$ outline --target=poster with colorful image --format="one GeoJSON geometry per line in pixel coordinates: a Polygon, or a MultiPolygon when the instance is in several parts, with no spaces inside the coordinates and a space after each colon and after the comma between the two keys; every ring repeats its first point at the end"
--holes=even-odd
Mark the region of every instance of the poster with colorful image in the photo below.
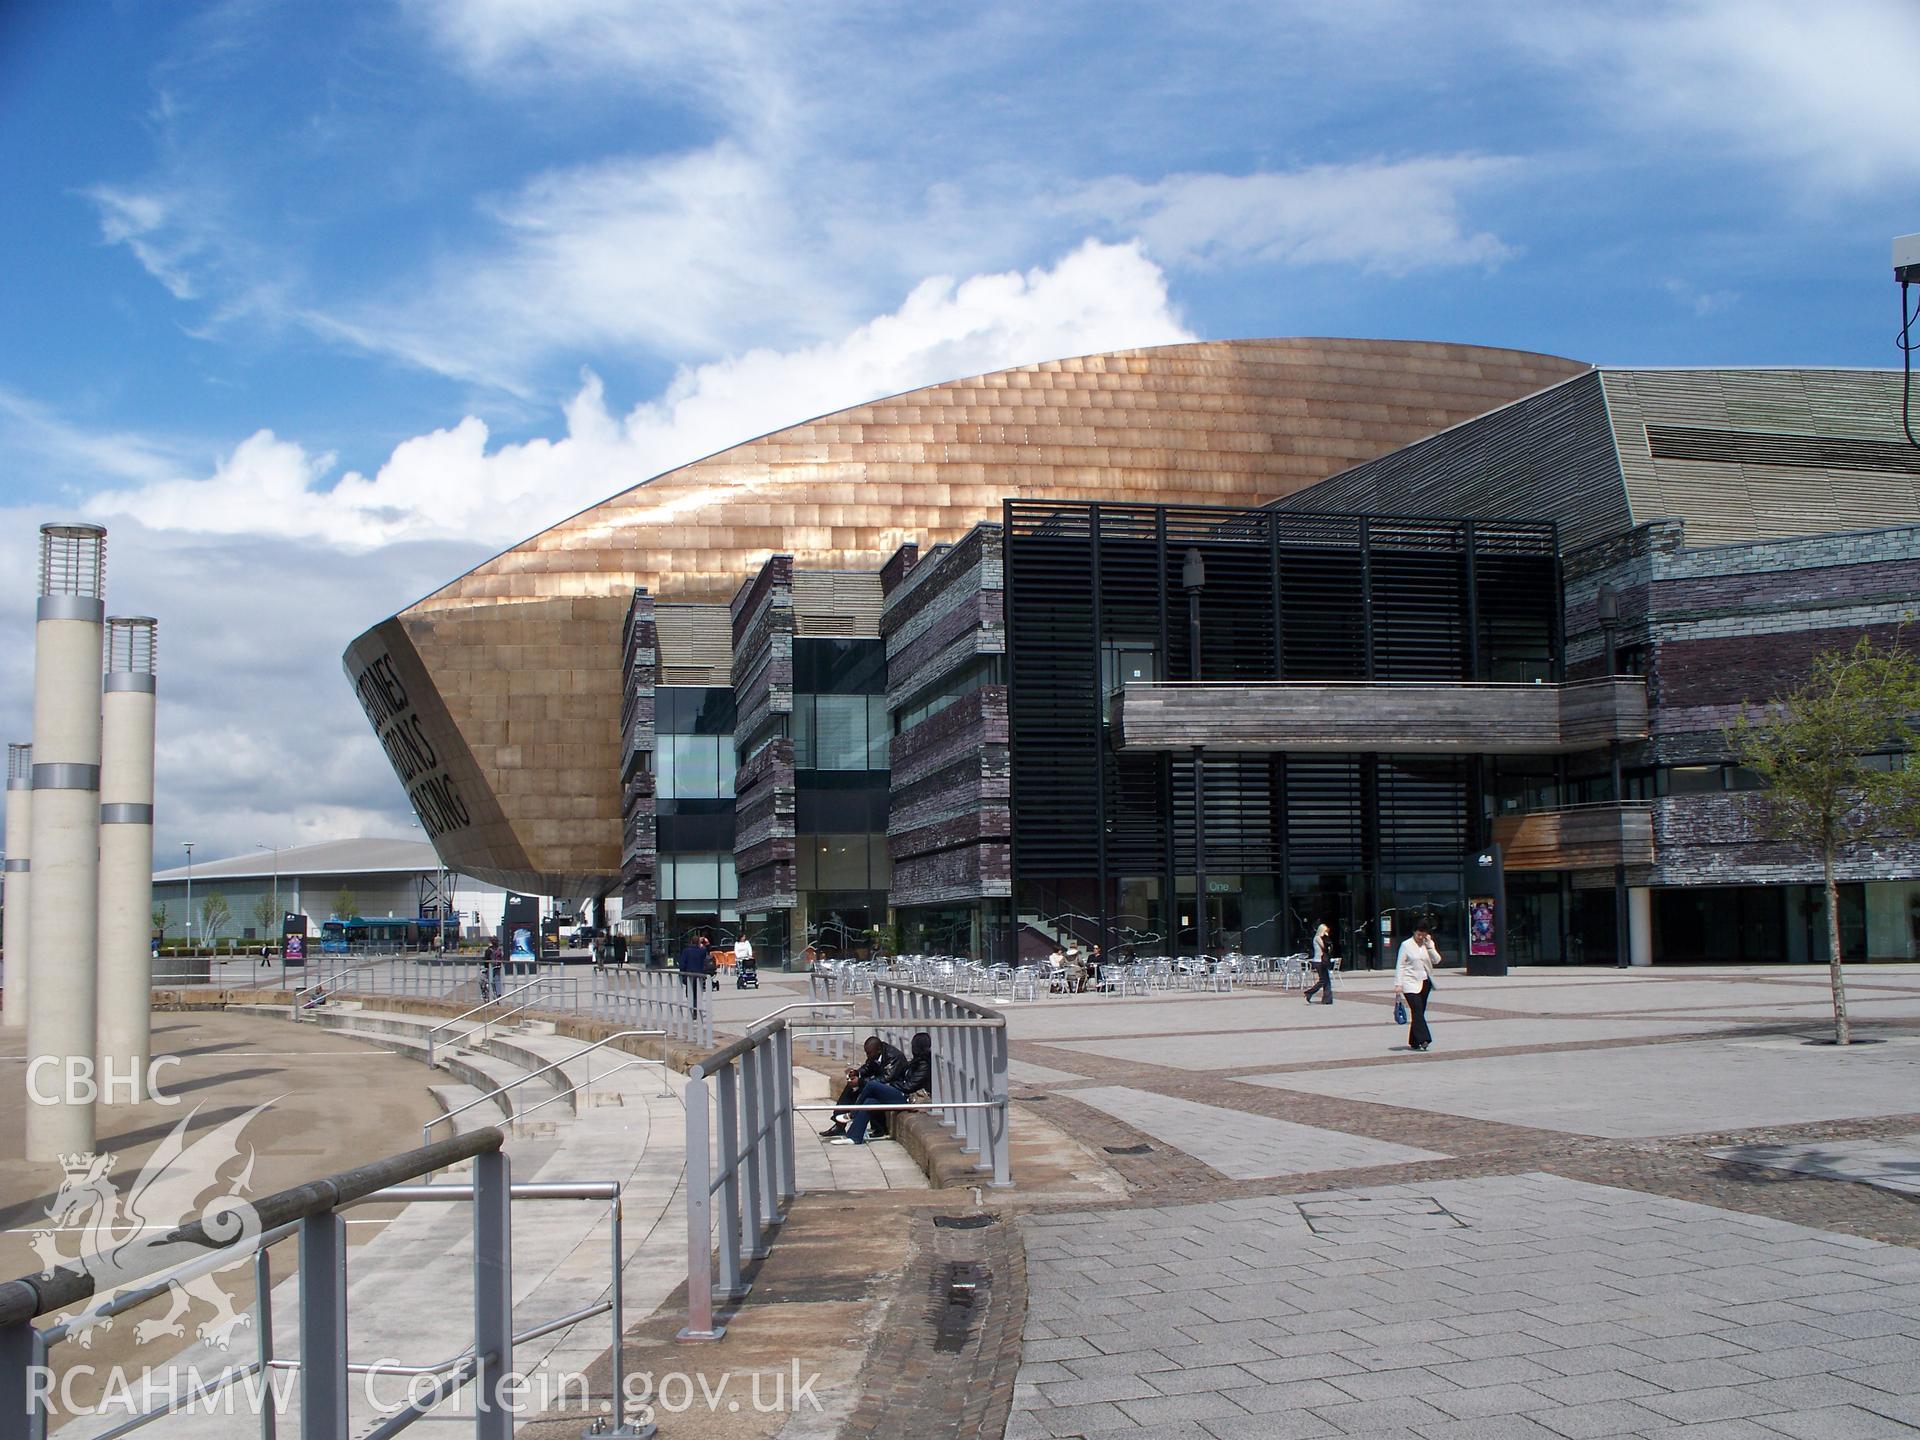
{"type": "Polygon", "coordinates": [[[1489,897],[1478,897],[1469,900],[1469,953],[1474,956],[1492,957],[1498,953],[1495,935],[1495,901],[1489,897]]]}

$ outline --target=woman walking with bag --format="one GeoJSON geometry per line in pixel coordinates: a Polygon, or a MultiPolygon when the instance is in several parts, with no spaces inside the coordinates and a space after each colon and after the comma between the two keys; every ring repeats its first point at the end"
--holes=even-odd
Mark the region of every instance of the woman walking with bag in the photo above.
{"type": "Polygon", "coordinates": [[[1330,926],[1323,921],[1314,933],[1312,941],[1312,961],[1317,977],[1314,985],[1305,992],[1306,1003],[1313,1003],[1314,994],[1324,994],[1324,1003],[1330,1006],[1333,1002],[1332,970],[1335,964],[1330,926]]]}
{"type": "Polygon", "coordinates": [[[1400,947],[1397,960],[1395,989],[1404,999],[1410,1014],[1408,1040],[1411,1051],[1423,1052],[1431,1048],[1432,1038],[1426,1019],[1426,1009],[1429,997],[1434,988],[1432,972],[1440,963],[1440,955],[1431,935],[1428,921],[1423,917],[1415,926],[1413,933],[1400,947]]]}

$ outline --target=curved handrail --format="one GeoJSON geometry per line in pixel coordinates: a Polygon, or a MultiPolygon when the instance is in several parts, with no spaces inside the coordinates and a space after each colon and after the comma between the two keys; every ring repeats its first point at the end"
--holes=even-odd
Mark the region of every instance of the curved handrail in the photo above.
{"type": "MultiPolygon", "coordinates": [[[[427,1064],[432,1067],[435,1038],[440,1032],[460,1023],[485,1010],[545,983],[546,977],[537,975],[534,980],[513,990],[491,998],[428,1031],[425,1037],[427,1052],[427,1064]]],[[[523,1005],[508,1013],[515,1013],[528,1007],[523,1005]]],[[[496,1016],[489,1019],[488,1024],[505,1016],[496,1016]]]]}
{"type": "MultiPolygon", "coordinates": [[[[630,1030],[617,1032],[493,1090],[453,1110],[448,1111],[426,1122],[422,1128],[423,1144],[434,1124],[452,1120],[456,1116],[483,1103],[492,1100],[521,1085],[560,1068],[571,1061],[622,1038],[664,1038],[667,1032],[660,1030],[630,1030]]],[[[566,1094],[577,1092],[578,1086],[569,1085],[569,1089],[552,1098],[557,1099],[566,1094]]]]}
{"type": "MultiPolygon", "coordinates": [[[[259,1232],[271,1231],[295,1221],[337,1209],[380,1190],[500,1149],[505,1139],[499,1128],[487,1127],[273,1193],[254,1203],[259,1232]]],[[[82,1263],[0,1284],[0,1328],[26,1322],[85,1301],[95,1292],[94,1268],[82,1263]]],[[[252,1239],[244,1234],[224,1242],[208,1234],[205,1222],[198,1221],[175,1228],[148,1253],[155,1255],[179,1245],[204,1250],[238,1248],[252,1239]]],[[[140,1279],[180,1263],[160,1260],[136,1274],[117,1278],[118,1285],[140,1279]]],[[[111,1267],[96,1267],[106,1274],[111,1267]]]]}

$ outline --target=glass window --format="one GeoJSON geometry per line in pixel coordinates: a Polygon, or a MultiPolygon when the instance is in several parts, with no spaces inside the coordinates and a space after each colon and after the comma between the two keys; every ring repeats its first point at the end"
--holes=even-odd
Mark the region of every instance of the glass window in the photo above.
{"type": "Polygon", "coordinates": [[[1721,791],[1725,788],[1721,765],[1716,765],[1672,766],[1669,773],[1669,793],[1675,795],[1721,791]]]}
{"type": "Polygon", "coordinates": [[[676,780],[671,736],[659,736],[656,742],[658,747],[655,752],[656,794],[659,798],[675,798],[677,794],[675,787],[676,780]]]}
{"type": "Polygon", "coordinates": [[[866,770],[867,742],[866,736],[867,698],[863,696],[839,696],[824,695],[816,697],[816,767],[823,770],[866,770]]]}
{"type": "Polygon", "coordinates": [[[720,884],[720,897],[726,900],[738,900],[737,874],[734,857],[730,855],[722,855],[719,862],[720,884]]]}
{"type": "Polygon", "coordinates": [[[711,854],[677,856],[675,860],[675,900],[716,900],[721,898],[719,857],[711,854]]]}
{"type": "Polygon", "coordinates": [[[869,770],[886,770],[889,766],[890,727],[887,700],[884,695],[869,695],[867,699],[867,751],[865,768],[869,770]]]}
{"type": "Polygon", "coordinates": [[[656,895],[659,900],[674,900],[675,860],[668,856],[662,855],[657,858],[656,875],[656,895]]]}
{"type": "Polygon", "coordinates": [[[824,890],[864,890],[870,888],[868,862],[868,837],[863,834],[837,834],[818,836],[816,848],[818,859],[818,888],[824,890]]]}
{"type": "Polygon", "coordinates": [[[794,749],[794,764],[797,769],[817,769],[814,719],[815,713],[814,697],[810,695],[796,695],[790,725],[794,749]]]}

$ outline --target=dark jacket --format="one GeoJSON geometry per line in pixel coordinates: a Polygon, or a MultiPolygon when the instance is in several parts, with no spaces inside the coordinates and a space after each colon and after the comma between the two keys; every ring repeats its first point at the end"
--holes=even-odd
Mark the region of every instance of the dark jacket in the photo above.
{"type": "Polygon", "coordinates": [[[930,1091],[932,1052],[931,1035],[921,1031],[912,1037],[910,1057],[903,1058],[901,1065],[889,1078],[889,1083],[908,1097],[920,1091],[930,1091]]]}
{"type": "Polygon", "coordinates": [[[858,1071],[856,1084],[875,1079],[891,1082],[892,1077],[907,1063],[906,1058],[898,1048],[885,1041],[881,1041],[879,1050],[874,1057],[865,1061],[858,1071]]]}
{"type": "Polygon", "coordinates": [[[676,963],[679,971],[684,974],[708,975],[712,969],[709,951],[697,943],[689,943],[679,952],[676,963]]]}

